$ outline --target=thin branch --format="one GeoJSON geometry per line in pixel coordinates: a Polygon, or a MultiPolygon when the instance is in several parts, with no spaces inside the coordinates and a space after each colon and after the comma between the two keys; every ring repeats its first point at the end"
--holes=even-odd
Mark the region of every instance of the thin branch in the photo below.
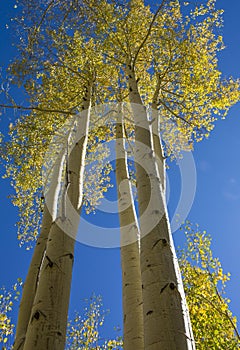
{"type": "MultiPolygon", "coordinates": [[[[52,0],[48,5],[44,11],[39,23],[36,27],[35,29],[35,33],[39,30],[47,14],[47,13],[51,8],[52,7],[53,7],[55,0],[52,0]]],[[[57,1],[55,5],[59,3],[59,1],[57,1]]]]}
{"type": "MultiPolygon", "coordinates": [[[[199,296],[199,297],[204,299],[214,308],[221,314],[222,314],[228,319],[232,326],[238,339],[239,341],[240,339],[240,335],[237,328],[228,312],[228,310],[223,311],[218,308],[214,303],[207,298],[202,295],[203,294],[193,293],[194,295],[199,296]]],[[[219,291],[215,282],[214,281],[213,276],[208,265],[206,268],[207,273],[209,277],[213,287],[219,300],[221,304],[224,302],[223,298],[219,292],[219,291]]],[[[197,248],[197,252],[199,255],[200,262],[202,265],[202,261],[203,261],[200,253],[199,252],[199,248],[197,248]]],[[[196,274],[199,276],[201,273],[198,272],[196,266],[193,266],[193,268],[196,274]]],[[[194,242],[194,241],[192,237],[191,236],[193,244],[194,242]]]]}
{"type": "MultiPolygon", "coordinates": [[[[240,335],[237,328],[234,323],[228,312],[228,310],[225,310],[225,312],[221,311],[227,318],[229,320],[231,324],[234,329],[236,335],[239,341],[240,339],[240,335]]],[[[219,292],[219,291],[213,280],[212,274],[211,273],[209,269],[209,267],[207,267],[207,271],[211,281],[212,281],[214,288],[218,298],[219,299],[221,303],[223,303],[223,299],[219,292]]]]}
{"type": "Polygon", "coordinates": [[[36,111],[52,113],[60,113],[70,115],[76,115],[79,113],[73,113],[75,112],[61,110],[55,109],[47,109],[39,107],[26,107],[18,105],[10,105],[0,104],[0,108],[16,109],[21,110],[25,110],[36,111]]]}
{"type": "Polygon", "coordinates": [[[110,30],[110,31],[114,36],[118,44],[125,54],[126,55],[128,56],[128,54],[125,49],[121,42],[121,41],[118,36],[116,32],[112,31],[111,26],[110,26],[108,21],[104,15],[104,12],[101,11],[101,8],[98,7],[96,10],[95,7],[93,7],[97,5],[95,2],[94,6],[92,6],[91,5],[91,4],[88,5],[91,10],[92,10],[94,14],[95,12],[95,16],[96,15],[100,14],[97,12],[99,11],[101,15],[101,17],[103,20],[105,24],[110,30]]]}
{"type": "Polygon", "coordinates": [[[32,36],[31,36],[29,41],[33,39],[34,41],[34,38],[39,31],[43,22],[45,19],[49,10],[55,5],[55,6],[61,1],[57,0],[55,4],[55,0],[52,0],[47,6],[43,12],[43,13],[38,24],[35,26],[32,36]]]}
{"type": "Polygon", "coordinates": [[[63,63],[62,58],[61,60],[59,56],[58,58],[59,62],[58,64],[57,62],[52,64],[52,66],[61,67],[67,69],[73,73],[77,75],[86,82],[89,80],[80,73],[80,72],[75,70],[69,66],[65,63],[63,63]]]}
{"type": "Polygon", "coordinates": [[[125,23],[125,28],[127,29],[123,31],[124,37],[125,35],[127,49],[128,49],[130,60],[132,60],[132,55],[131,48],[128,38],[129,33],[127,19],[126,21],[126,17],[123,19],[125,23]]]}
{"type": "MultiPolygon", "coordinates": [[[[181,94],[177,94],[176,92],[171,91],[167,89],[161,88],[162,91],[173,95],[179,98],[183,98],[184,97],[183,93],[181,96],[181,94]]],[[[186,99],[185,99],[185,101],[190,101],[186,99]]]]}
{"type": "Polygon", "coordinates": [[[114,60],[119,63],[123,65],[124,63],[124,62],[117,58],[108,54],[105,52],[104,51],[103,55],[113,60],[114,60]]]}
{"type": "Polygon", "coordinates": [[[156,106],[157,108],[157,101],[159,93],[161,86],[161,84],[160,75],[157,75],[157,82],[155,90],[152,101],[152,105],[155,107],[156,106]]]}
{"type": "Polygon", "coordinates": [[[158,105],[162,104],[172,115],[178,119],[180,119],[186,123],[190,125],[193,123],[188,121],[187,120],[174,112],[171,108],[167,106],[165,102],[163,100],[159,99],[160,104],[159,102],[158,105]]]}
{"type": "Polygon", "coordinates": [[[46,48],[52,56],[56,58],[57,61],[55,62],[50,63],[51,66],[60,67],[70,70],[73,73],[77,75],[86,82],[88,82],[88,78],[84,77],[79,71],[77,71],[64,62],[63,59],[52,50],[51,49],[50,47],[46,46],[45,46],[46,48]]]}
{"type": "Polygon", "coordinates": [[[133,62],[133,66],[134,68],[137,58],[137,57],[141,49],[142,49],[151,33],[152,28],[159,13],[162,9],[166,1],[167,0],[162,0],[162,2],[159,6],[155,14],[154,15],[149,27],[146,35],[139,47],[135,55],[133,62]]]}
{"type": "MultiPolygon", "coordinates": [[[[219,309],[215,304],[202,294],[194,293],[192,293],[196,296],[205,300],[217,311],[221,314],[225,316],[228,319],[232,326],[238,339],[239,340],[240,340],[240,336],[238,332],[238,330],[235,325],[233,321],[226,311],[225,312],[219,309]]],[[[221,303],[222,302],[222,298],[219,294],[217,290],[216,288],[216,290],[217,294],[220,299],[221,303]]]]}

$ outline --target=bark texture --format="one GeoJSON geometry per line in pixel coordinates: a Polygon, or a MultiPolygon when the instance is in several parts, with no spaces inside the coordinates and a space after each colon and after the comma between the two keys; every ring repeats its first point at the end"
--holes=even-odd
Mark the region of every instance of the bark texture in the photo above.
{"type": "Polygon", "coordinates": [[[76,137],[69,155],[68,161],[66,185],[67,195],[62,196],[61,201],[65,201],[68,198],[71,203],[72,209],[60,202],[61,206],[66,209],[65,214],[57,218],[53,223],[48,237],[45,255],[40,274],[39,281],[32,309],[30,320],[28,327],[24,346],[24,350],[64,350],[65,344],[67,320],[74,255],[75,236],[77,228],[77,223],[71,221],[71,217],[67,216],[73,208],[78,214],[81,208],[82,190],[84,163],[86,151],[88,128],[89,123],[91,87],[88,88],[84,102],[84,110],[78,118],[77,124],[76,135],[79,125],[81,128],[81,138],[76,137]],[[71,236],[67,234],[65,228],[68,226],[72,229],[71,236]]]}
{"type": "Polygon", "coordinates": [[[163,193],[165,196],[166,190],[166,175],[165,168],[166,170],[165,159],[162,144],[160,134],[160,121],[159,114],[157,110],[157,105],[155,101],[152,105],[152,115],[153,121],[152,125],[153,145],[156,161],[160,179],[160,185],[163,193]]]}
{"type": "Polygon", "coordinates": [[[44,207],[40,233],[37,239],[33,254],[29,268],[24,285],[21,301],[18,314],[18,318],[15,341],[14,342],[13,350],[23,350],[27,329],[29,322],[32,308],[37,289],[41,267],[46,249],[47,240],[51,227],[52,223],[56,218],[56,200],[59,194],[60,186],[60,180],[62,172],[63,158],[63,151],[59,156],[55,165],[53,177],[57,180],[50,184],[45,195],[45,203],[44,207]]]}
{"type": "Polygon", "coordinates": [[[120,108],[117,125],[116,126],[116,179],[118,191],[118,199],[119,215],[121,235],[121,255],[122,277],[122,286],[123,308],[124,320],[123,318],[124,330],[124,350],[130,350],[135,349],[144,350],[143,319],[142,296],[141,279],[140,262],[139,239],[139,231],[129,176],[127,162],[127,157],[125,149],[125,137],[123,127],[122,108],[120,108]]]}
{"type": "Polygon", "coordinates": [[[161,181],[157,167],[153,149],[153,142],[146,110],[142,103],[138,90],[134,71],[129,65],[128,69],[130,102],[134,105],[132,111],[135,123],[135,153],[136,175],[139,204],[141,239],[141,265],[143,296],[143,306],[145,350],[191,350],[195,349],[194,341],[180,273],[172,238],[170,228],[164,194],[162,190],[161,181]]]}
{"type": "Polygon", "coordinates": [[[52,222],[52,217],[46,205],[44,207],[44,212],[42,222],[42,226],[41,231],[37,240],[28,272],[24,285],[22,295],[21,302],[19,307],[18,318],[15,341],[14,343],[13,350],[22,350],[24,345],[26,334],[27,329],[29,322],[30,317],[33,303],[35,296],[37,288],[40,270],[46,247],[46,243],[52,222]]]}

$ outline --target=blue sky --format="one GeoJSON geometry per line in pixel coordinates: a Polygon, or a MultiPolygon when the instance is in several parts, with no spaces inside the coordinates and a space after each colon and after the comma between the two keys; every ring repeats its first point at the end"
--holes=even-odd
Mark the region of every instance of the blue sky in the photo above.
{"type": "MultiPolygon", "coordinates": [[[[240,305],[239,301],[240,289],[239,261],[240,239],[240,141],[239,133],[240,127],[240,104],[236,104],[230,111],[226,119],[218,121],[209,139],[197,144],[193,154],[197,171],[197,184],[196,195],[188,218],[194,223],[198,223],[202,229],[206,229],[212,235],[214,255],[219,257],[225,271],[230,271],[232,280],[228,283],[227,295],[231,300],[231,309],[240,321],[240,305]]],[[[73,279],[71,301],[71,310],[78,309],[79,302],[88,297],[94,292],[102,295],[105,309],[110,309],[110,313],[107,319],[106,333],[114,335],[113,326],[121,325],[121,277],[119,249],[102,249],[90,247],[77,243],[73,279]]],[[[9,181],[0,179],[1,193],[0,211],[1,215],[1,221],[0,240],[1,244],[0,265],[0,285],[12,286],[18,277],[25,277],[32,253],[19,248],[16,235],[17,210],[11,204],[10,199],[6,197],[12,193],[9,181]]],[[[240,6],[239,0],[218,0],[217,7],[225,9],[223,35],[226,48],[219,56],[219,64],[224,76],[240,77],[240,24],[239,20],[240,6]]],[[[10,24],[10,17],[14,16],[14,1],[1,2],[0,9],[1,20],[0,27],[0,45],[1,49],[0,66],[6,66],[16,51],[10,44],[16,40],[10,28],[6,29],[6,25],[10,24]]],[[[171,216],[175,210],[176,204],[180,193],[178,168],[174,166],[169,172],[170,192],[169,208],[171,216]]],[[[14,114],[9,111],[1,116],[0,129],[5,132],[10,119],[14,119],[14,114]]],[[[182,234],[178,232],[174,234],[176,245],[182,244],[182,234]]]]}

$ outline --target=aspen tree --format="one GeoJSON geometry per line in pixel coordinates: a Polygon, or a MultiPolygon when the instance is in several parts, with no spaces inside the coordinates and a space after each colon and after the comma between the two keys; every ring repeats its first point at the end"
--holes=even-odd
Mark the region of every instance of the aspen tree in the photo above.
{"type": "MultiPolygon", "coordinates": [[[[48,238],[45,256],[40,273],[38,286],[32,309],[30,321],[28,326],[24,348],[25,350],[36,349],[64,349],[65,344],[68,308],[70,294],[72,270],[74,255],[74,247],[75,241],[74,236],[78,226],[74,227],[74,223],[67,223],[73,225],[72,230],[72,236],[67,235],[59,226],[58,220],[69,220],[68,213],[65,218],[61,217],[56,219],[53,223],[50,230],[48,238]]],[[[75,210],[79,213],[82,205],[82,196],[83,176],[88,130],[90,111],[89,113],[92,85],[90,80],[83,105],[83,111],[81,116],[83,120],[78,126],[82,127],[83,135],[80,140],[76,140],[73,148],[71,151],[68,162],[69,180],[67,194],[75,210]]]]}
{"type": "MultiPolygon", "coordinates": [[[[46,346],[42,343],[45,341],[49,342],[49,338],[54,338],[55,332],[51,333],[48,339],[45,330],[41,328],[42,334],[42,338],[37,334],[39,341],[37,345],[35,344],[34,335],[38,330],[38,321],[32,326],[32,321],[37,319],[36,315],[45,316],[54,329],[59,327],[61,347],[64,347],[66,326],[69,295],[71,280],[71,269],[73,260],[74,238],[75,233],[71,231],[71,237],[68,237],[58,226],[56,221],[60,219],[51,213],[49,223],[51,227],[50,233],[48,233],[44,224],[45,234],[44,241],[41,247],[41,253],[44,252],[44,256],[40,255],[34,256],[33,265],[35,274],[29,273],[27,281],[27,287],[23,296],[23,300],[28,299],[30,303],[23,302],[20,312],[19,323],[21,320],[20,331],[20,338],[16,340],[15,345],[18,349],[27,347],[32,348],[34,343],[40,350],[46,346]],[[67,269],[68,273],[63,272],[62,276],[68,278],[64,278],[57,284],[53,273],[47,274],[46,269],[48,266],[48,259],[54,259],[56,252],[60,258],[60,264],[63,264],[61,270],[67,269]],[[50,311],[47,305],[48,312],[47,316],[37,304],[42,295],[46,305],[49,299],[45,298],[46,292],[49,297],[49,285],[50,290],[54,293],[52,286],[54,285],[56,293],[55,304],[50,311]],[[61,301],[62,295],[56,292],[60,289],[65,296],[65,305],[61,301]],[[58,324],[58,311],[62,314],[62,323],[58,324]],[[61,247],[60,236],[65,243],[61,247]],[[28,309],[32,314],[30,319],[28,309]],[[31,304],[34,299],[33,310],[31,304]],[[27,335],[26,332],[26,326],[28,326],[27,335]],[[47,246],[45,240],[48,239],[47,246]],[[64,264],[64,260],[69,260],[65,263],[64,264]],[[56,295],[60,295],[59,299],[56,295]]],[[[75,50],[78,50],[78,57],[85,71],[83,74],[76,74],[81,77],[73,81],[79,91],[77,95],[83,110],[78,125],[82,133],[80,141],[76,140],[76,144],[70,155],[68,167],[69,167],[69,183],[67,195],[71,198],[72,204],[79,214],[82,203],[83,170],[86,151],[87,133],[89,121],[89,114],[90,100],[92,97],[92,87],[94,79],[90,77],[94,70],[88,70],[86,65],[89,65],[90,59],[85,65],[83,49],[81,52],[81,39],[74,37],[79,44],[79,48],[75,46],[75,50]],[[77,87],[77,80],[81,81],[80,87],[77,87]],[[81,104],[81,95],[83,95],[83,99],[81,104]],[[85,80],[82,78],[85,74],[85,80]]],[[[52,98],[56,92],[59,93],[60,79],[57,84],[57,78],[55,74],[64,73],[64,68],[59,67],[53,68],[52,75],[52,81],[48,76],[43,75],[42,79],[45,84],[42,96],[47,96],[48,89],[52,98]]],[[[59,193],[55,195],[51,189],[57,187],[56,182],[50,185],[50,200],[50,204],[48,200],[44,212],[43,219],[46,218],[47,210],[51,210],[51,201],[55,207],[59,199],[59,193]]],[[[77,100],[71,100],[71,97],[63,95],[62,98],[68,105],[69,103],[75,104],[77,100]]],[[[61,168],[55,164],[55,170],[58,174],[56,178],[61,180],[61,168]]],[[[69,88],[72,94],[71,86],[62,85],[63,90],[69,88]]],[[[20,137],[22,125],[19,122],[18,134],[20,137]]],[[[44,129],[45,125],[41,123],[41,118],[37,123],[44,129]]],[[[56,275],[58,275],[58,264],[56,264],[56,275]]],[[[42,103],[49,103],[46,97],[42,103]]],[[[62,75],[62,83],[67,84],[62,75]]],[[[52,103],[59,103],[57,98],[52,103]]],[[[44,151],[39,153],[40,159],[44,151]]],[[[38,253],[38,245],[35,251],[38,253]]],[[[48,126],[51,128],[50,124],[45,124],[48,126]]],[[[51,138],[51,133],[47,138],[51,138]]],[[[44,320],[44,324],[48,323],[44,320]]]]}
{"type": "MultiPolygon", "coordinates": [[[[129,1],[125,7],[112,2],[103,2],[95,7],[91,1],[85,1],[93,15],[89,20],[95,23],[98,36],[104,43],[106,60],[111,64],[115,64],[124,71],[128,80],[129,101],[132,105],[135,128],[135,159],[140,218],[141,242],[141,266],[143,290],[144,329],[145,349],[157,349],[162,346],[168,349],[194,349],[195,347],[179,269],[172,239],[163,190],[165,184],[160,184],[161,178],[155,163],[154,147],[145,103],[152,103],[158,106],[161,116],[170,118],[177,126],[176,130],[191,144],[193,139],[200,140],[214,127],[212,113],[219,114],[226,111],[239,97],[238,83],[230,79],[228,83],[220,80],[220,73],[217,69],[216,53],[221,47],[221,37],[213,33],[213,26],[218,27],[221,23],[220,16],[222,12],[214,10],[214,1],[208,1],[205,5],[195,9],[192,14],[186,17],[184,23],[178,2],[167,3],[163,1],[154,13],[141,1],[129,1]],[[149,201],[152,206],[148,213],[149,201]],[[97,16],[98,11],[101,15],[97,16]]],[[[165,133],[172,146],[180,150],[183,145],[176,142],[176,134],[167,129],[165,133]]],[[[164,180],[164,170],[161,175],[164,180]]]]}
{"type": "MultiPolygon", "coordinates": [[[[162,160],[161,144],[165,144],[165,154],[179,153],[185,144],[192,147],[193,141],[199,141],[208,136],[218,116],[225,117],[228,110],[239,98],[239,82],[232,79],[223,80],[217,66],[217,52],[223,48],[222,38],[217,31],[221,24],[221,11],[215,9],[215,0],[208,0],[196,7],[191,6],[182,13],[179,1],[162,1],[158,7],[146,6],[142,0],[133,0],[120,3],[116,1],[101,1],[83,0],[80,5],[77,1],[80,29],[86,33],[86,44],[92,41],[98,44],[103,69],[117,69],[129,82],[119,85],[126,91],[126,101],[131,102],[135,133],[135,155],[137,186],[139,203],[141,240],[141,269],[143,289],[144,331],[145,349],[157,349],[161,346],[171,349],[195,349],[180,274],[172,240],[164,194],[165,186],[164,165],[160,168],[156,161],[155,154],[162,160]],[[149,114],[147,108],[149,104],[157,108],[160,116],[162,136],[154,141],[151,132],[151,122],[156,133],[160,125],[149,114]]],[[[43,43],[45,35],[53,32],[56,38],[58,32],[53,28],[59,26],[52,19],[51,8],[59,16],[65,3],[60,0],[58,10],[53,2],[45,9],[42,20],[33,30],[39,40],[38,45],[43,43]],[[46,26],[45,32],[39,30],[44,21],[46,26]]],[[[67,65],[60,61],[57,65],[77,76],[78,68],[75,63],[75,59],[69,55],[67,65]]],[[[17,68],[26,67],[32,71],[36,68],[38,60],[37,54],[31,49],[33,60],[24,59],[17,68]]],[[[73,30],[76,26],[77,18],[67,11],[67,29],[73,30]]],[[[105,83],[110,90],[112,102],[120,86],[112,87],[108,79],[105,83]]],[[[108,102],[109,98],[99,90],[99,102],[108,102]]],[[[66,77],[64,75],[58,79],[60,86],[66,77]]],[[[32,48],[37,48],[36,41],[31,39],[32,48]]],[[[51,69],[56,69],[56,61],[50,63],[51,69]]],[[[45,47],[39,50],[43,58],[45,47]]],[[[60,93],[55,85],[56,96],[60,93]]]]}
{"type": "Polygon", "coordinates": [[[140,264],[139,243],[140,236],[135,208],[128,169],[126,147],[126,136],[124,130],[124,105],[120,103],[118,107],[116,122],[116,180],[118,191],[118,201],[121,239],[121,255],[122,277],[123,316],[124,350],[139,349],[144,349],[143,317],[142,298],[142,288],[140,264]]]}

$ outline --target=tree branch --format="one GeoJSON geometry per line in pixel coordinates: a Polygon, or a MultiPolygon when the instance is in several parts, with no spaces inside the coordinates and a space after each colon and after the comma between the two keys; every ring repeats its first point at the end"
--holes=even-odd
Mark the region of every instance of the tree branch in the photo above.
{"type": "Polygon", "coordinates": [[[157,107],[157,102],[159,93],[161,86],[160,75],[157,75],[157,82],[154,94],[152,100],[152,105],[155,107],[153,108],[157,107]]]}
{"type": "Polygon", "coordinates": [[[192,123],[188,121],[184,118],[174,112],[171,108],[167,106],[165,102],[163,100],[159,99],[160,104],[159,102],[158,105],[162,104],[173,116],[179,119],[180,119],[186,123],[190,125],[192,124],[192,123]]]}
{"type": "Polygon", "coordinates": [[[159,6],[155,14],[154,15],[149,27],[146,35],[139,47],[137,51],[133,60],[133,67],[134,67],[139,53],[140,51],[143,47],[151,33],[152,28],[157,17],[159,13],[163,7],[166,1],[167,0],[162,0],[162,2],[159,6]]]}
{"type": "Polygon", "coordinates": [[[0,104],[0,108],[16,109],[20,110],[24,110],[37,111],[51,113],[60,113],[70,115],[76,115],[79,114],[74,112],[61,110],[55,109],[47,109],[39,107],[26,107],[18,105],[10,105],[0,104]]]}

